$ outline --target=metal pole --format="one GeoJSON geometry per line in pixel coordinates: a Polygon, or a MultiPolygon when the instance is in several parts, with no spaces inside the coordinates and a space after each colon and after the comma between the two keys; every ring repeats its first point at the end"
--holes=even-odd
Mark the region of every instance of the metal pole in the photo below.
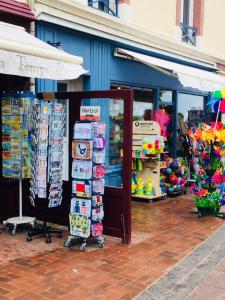
{"type": "Polygon", "coordinates": [[[22,179],[20,179],[19,182],[19,219],[22,220],[22,179]]]}

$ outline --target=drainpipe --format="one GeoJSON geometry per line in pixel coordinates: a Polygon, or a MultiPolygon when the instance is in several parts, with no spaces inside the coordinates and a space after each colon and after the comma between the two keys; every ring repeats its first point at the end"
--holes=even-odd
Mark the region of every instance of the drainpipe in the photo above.
{"type": "MultiPolygon", "coordinates": [[[[35,93],[35,78],[30,78],[30,91],[35,93]]],[[[31,10],[35,13],[35,0],[28,0],[28,4],[31,10]]],[[[35,36],[35,22],[31,22],[30,25],[30,34],[34,36],[35,36]]]]}

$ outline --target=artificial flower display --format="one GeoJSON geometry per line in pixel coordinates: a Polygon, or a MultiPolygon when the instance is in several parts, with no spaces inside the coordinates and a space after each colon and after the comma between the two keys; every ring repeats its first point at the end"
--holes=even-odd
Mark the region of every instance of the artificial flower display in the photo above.
{"type": "Polygon", "coordinates": [[[193,143],[193,154],[198,160],[199,169],[195,176],[197,184],[192,186],[192,190],[197,208],[200,214],[204,208],[204,214],[211,214],[218,215],[221,206],[225,204],[225,134],[225,128],[223,124],[215,122],[210,125],[202,123],[198,128],[189,131],[189,136],[193,143]]]}

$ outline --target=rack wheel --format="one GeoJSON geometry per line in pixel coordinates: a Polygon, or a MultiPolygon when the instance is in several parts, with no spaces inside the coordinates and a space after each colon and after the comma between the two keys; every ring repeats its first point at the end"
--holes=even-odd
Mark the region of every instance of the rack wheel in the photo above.
{"type": "Polygon", "coordinates": [[[11,232],[11,234],[13,237],[16,233],[16,228],[13,228],[11,232]]]}
{"type": "Polygon", "coordinates": [[[99,248],[103,248],[104,246],[104,241],[98,241],[98,246],[99,248]]]}
{"type": "Polygon", "coordinates": [[[57,233],[57,238],[62,238],[62,233],[57,233]]]}
{"type": "Polygon", "coordinates": [[[47,245],[49,243],[51,243],[51,238],[49,236],[46,240],[47,245]]]}
{"type": "Polygon", "coordinates": [[[6,232],[9,232],[11,228],[10,224],[4,224],[4,228],[6,232]]]}
{"type": "Polygon", "coordinates": [[[80,251],[85,251],[86,249],[86,243],[82,243],[84,244],[81,244],[80,249],[80,251]]]}
{"type": "Polygon", "coordinates": [[[72,244],[70,239],[67,239],[64,243],[64,247],[69,248],[70,248],[72,244]]]}
{"type": "Polygon", "coordinates": [[[27,236],[27,240],[26,238],[27,242],[28,242],[32,241],[32,237],[31,236],[27,236]]]}

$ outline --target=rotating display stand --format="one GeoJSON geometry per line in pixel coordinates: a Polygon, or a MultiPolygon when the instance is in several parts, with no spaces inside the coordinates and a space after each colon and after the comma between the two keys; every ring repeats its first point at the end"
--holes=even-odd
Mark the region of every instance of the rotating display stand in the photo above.
{"type": "Polygon", "coordinates": [[[69,217],[70,221],[70,235],[65,243],[65,247],[70,247],[78,238],[80,241],[80,250],[85,251],[88,240],[96,242],[100,248],[104,247],[104,237],[102,236],[103,228],[102,221],[104,216],[103,205],[103,199],[105,179],[104,181],[105,169],[104,165],[105,159],[105,137],[106,125],[102,122],[95,122],[81,121],[74,124],[74,139],[72,143],[72,155],[73,159],[72,166],[72,195],[70,213],[69,217]]]}
{"type": "Polygon", "coordinates": [[[30,139],[31,119],[32,105],[34,98],[34,94],[30,92],[24,92],[20,93],[14,92],[10,92],[4,94],[1,100],[2,104],[1,115],[2,113],[2,174],[4,178],[11,179],[19,181],[19,216],[8,219],[2,222],[7,231],[11,231],[12,235],[16,235],[17,226],[23,224],[29,224],[33,227],[35,223],[35,218],[31,217],[23,216],[22,209],[22,180],[30,178],[31,173],[30,152],[30,139]]]}

